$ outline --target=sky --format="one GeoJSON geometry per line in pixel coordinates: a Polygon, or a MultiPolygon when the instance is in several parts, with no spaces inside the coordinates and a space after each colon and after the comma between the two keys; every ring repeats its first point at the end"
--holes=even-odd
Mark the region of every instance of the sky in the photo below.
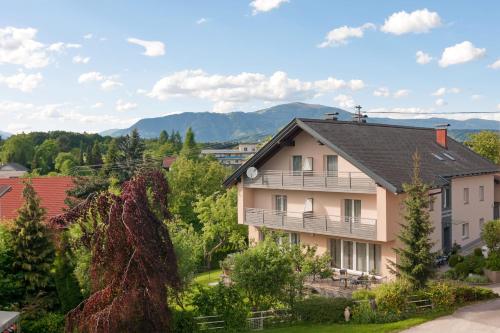
{"type": "Polygon", "coordinates": [[[412,118],[443,116],[456,119],[479,118],[500,120],[500,98],[500,19],[500,1],[473,2],[464,0],[422,1],[309,1],[305,0],[109,1],[16,0],[3,2],[0,17],[0,130],[16,133],[34,131],[63,130],[97,132],[114,128],[126,128],[139,119],[184,112],[212,112],[253,111],[288,102],[301,102],[337,106],[349,111],[358,103],[373,116],[384,114],[376,112],[402,112],[391,117],[412,118]],[[466,112],[491,112],[482,114],[466,112]]]}

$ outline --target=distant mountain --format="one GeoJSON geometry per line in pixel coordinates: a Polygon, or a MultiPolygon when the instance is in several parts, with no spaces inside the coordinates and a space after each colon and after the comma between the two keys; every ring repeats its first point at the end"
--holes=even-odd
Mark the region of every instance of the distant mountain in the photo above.
{"type": "Polygon", "coordinates": [[[2,139],[5,139],[11,136],[13,134],[7,133],[9,132],[0,131],[0,135],[2,139]]]}
{"type": "MultiPolygon", "coordinates": [[[[178,130],[183,134],[189,126],[196,133],[196,139],[201,142],[250,141],[259,139],[275,132],[296,117],[309,118],[324,118],[325,113],[339,112],[339,120],[351,120],[352,114],[342,109],[326,106],[301,103],[289,103],[253,112],[234,112],[225,114],[205,112],[188,112],[140,120],[129,128],[118,130],[109,130],[100,134],[115,136],[126,135],[133,129],[137,128],[142,137],[149,138],[157,137],[162,129],[169,132],[178,130]]],[[[500,130],[500,122],[496,121],[477,119],[470,119],[462,121],[443,118],[415,119],[401,119],[368,117],[368,122],[398,125],[433,127],[437,124],[449,123],[452,130],[474,130],[483,129],[500,130]]],[[[463,136],[464,132],[459,134],[463,136]]]]}

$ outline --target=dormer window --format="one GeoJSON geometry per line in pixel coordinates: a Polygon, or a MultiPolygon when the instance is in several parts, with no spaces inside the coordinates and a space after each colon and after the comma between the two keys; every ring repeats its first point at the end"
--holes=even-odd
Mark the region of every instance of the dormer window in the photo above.
{"type": "Polygon", "coordinates": [[[444,158],[437,154],[433,153],[431,153],[435,158],[441,161],[445,160],[444,159],[444,158]]]}

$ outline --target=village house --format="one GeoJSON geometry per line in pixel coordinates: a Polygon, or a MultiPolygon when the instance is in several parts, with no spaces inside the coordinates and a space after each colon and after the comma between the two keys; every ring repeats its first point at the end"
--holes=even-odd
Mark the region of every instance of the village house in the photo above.
{"type": "Polygon", "coordinates": [[[402,184],[410,182],[413,168],[413,155],[417,150],[421,159],[421,178],[432,187],[428,194],[434,199],[429,209],[430,217],[435,229],[432,235],[435,251],[448,251],[455,242],[463,247],[477,246],[482,224],[498,216],[500,197],[500,168],[449,137],[445,126],[437,129],[366,123],[362,121],[339,121],[333,118],[324,120],[312,119],[294,119],[225,181],[225,186],[238,186],[238,223],[249,225],[249,240],[256,243],[264,239],[263,228],[285,231],[289,242],[317,246],[318,254],[329,253],[334,267],[347,269],[350,274],[373,273],[382,276],[390,275],[387,268],[388,260],[397,261],[393,248],[398,247],[398,235],[403,218],[405,193],[402,184]]]}
{"type": "Polygon", "coordinates": [[[67,207],[65,203],[67,196],[66,191],[74,187],[74,185],[72,177],[60,176],[62,177],[44,177],[22,178],[8,178],[0,179],[0,222],[10,220],[14,220],[18,215],[17,210],[23,205],[24,201],[22,194],[24,187],[24,182],[30,180],[36,193],[40,196],[41,205],[46,211],[46,221],[62,213],[67,207]]]}

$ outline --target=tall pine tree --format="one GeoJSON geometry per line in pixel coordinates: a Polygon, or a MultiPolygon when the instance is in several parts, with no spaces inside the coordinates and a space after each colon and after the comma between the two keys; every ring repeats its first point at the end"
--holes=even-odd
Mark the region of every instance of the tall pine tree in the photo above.
{"type": "Polygon", "coordinates": [[[159,141],[159,144],[163,144],[167,143],[169,138],[168,133],[164,130],[163,129],[160,133],[158,141],[159,141]]]}
{"type": "Polygon", "coordinates": [[[49,238],[47,229],[43,223],[45,215],[45,209],[40,206],[40,200],[31,183],[27,181],[24,186],[23,194],[24,202],[23,206],[18,211],[18,216],[14,222],[14,227],[12,231],[13,237],[13,247],[15,259],[14,266],[23,276],[23,282],[27,294],[35,294],[48,286],[50,279],[50,272],[54,258],[54,248],[49,238]]]}
{"type": "Polygon", "coordinates": [[[189,127],[186,132],[184,140],[180,154],[188,159],[195,160],[199,157],[200,152],[195,140],[194,132],[192,131],[191,127],[189,127]]]}
{"type": "Polygon", "coordinates": [[[394,249],[399,261],[397,262],[390,261],[389,269],[398,276],[407,279],[417,289],[423,287],[434,272],[435,268],[434,260],[436,256],[431,252],[433,244],[430,237],[434,229],[430,221],[428,209],[431,199],[428,193],[430,187],[424,183],[420,176],[420,155],[416,151],[413,156],[413,169],[412,182],[409,184],[404,184],[403,189],[407,196],[404,201],[405,209],[405,223],[401,224],[401,230],[398,237],[403,247],[394,249]]]}
{"type": "Polygon", "coordinates": [[[99,143],[97,140],[95,140],[92,149],[92,156],[93,160],[92,161],[92,165],[100,165],[103,163],[102,159],[102,155],[99,143]]]}

